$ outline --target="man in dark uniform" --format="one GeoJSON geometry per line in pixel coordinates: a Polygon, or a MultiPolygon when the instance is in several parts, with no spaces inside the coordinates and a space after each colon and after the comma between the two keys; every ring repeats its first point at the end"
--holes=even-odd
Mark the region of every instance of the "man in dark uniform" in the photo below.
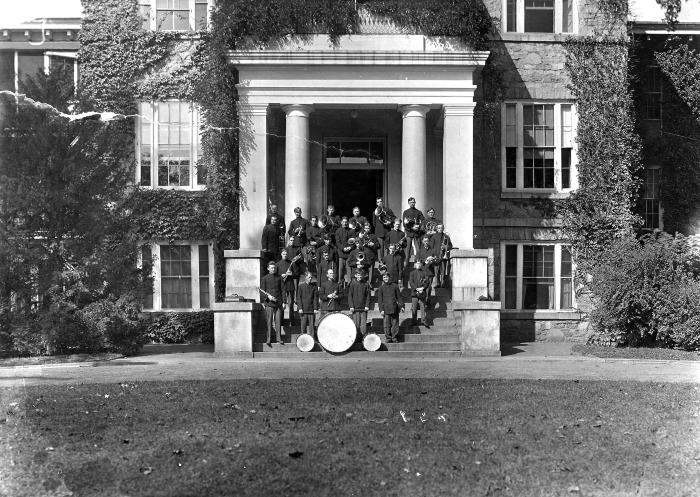
{"type": "Polygon", "coordinates": [[[437,225],[436,232],[431,238],[431,245],[434,251],[439,257],[439,261],[436,267],[436,273],[437,283],[441,288],[445,285],[447,274],[448,276],[450,251],[453,247],[450,237],[444,230],[444,225],[440,223],[437,225]]]}
{"type": "Polygon", "coordinates": [[[388,247],[388,253],[384,257],[384,263],[385,271],[391,276],[391,281],[396,282],[401,286],[403,267],[401,255],[397,252],[395,246],[390,244],[388,247]]]}
{"type": "Polygon", "coordinates": [[[270,212],[266,219],[266,224],[270,224],[271,218],[273,215],[277,217],[277,225],[279,229],[279,244],[278,253],[285,245],[285,239],[284,241],[286,225],[284,218],[281,213],[278,212],[278,207],[275,203],[270,206],[270,212]]]}
{"type": "Polygon", "coordinates": [[[361,239],[358,236],[355,240],[355,249],[350,254],[347,261],[347,265],[351,268],[353,278],[358,271],[362,272],[370,266],[370,261],[368,253],[365,249],[361,239]]]}
{"type": "MultiPolygon", "coordinates": [[[[389,232],[387,236],[387,245],[396,245],[396,253],[403,261],[405,257],[404,249],[407,244],[407,237],[405,233],[401,230],[401,220],[397,218],[394,220],[393,227],[389,232]]],[[[392,279],[392,281],[396,282],[396,279],[392,279]]]]}
{"type": "Polygon", "coordinates": [[[356,228],[358,232],[362,230],[364,226],[364,225],[367,221],[366,217],[361,215],[360,213],[360,209],[358,206],[354,206],[356,207],[353,207],[353,216],[351,219],[355,221],[356,228]]]}
{"type": "Polygon", "coordinates": [[[279,274],[283,281],[283,300],[289,307],[289,324],[291,327],[294,323],[294,312],[295,290],[298,285],[299,274],[297,261],[291,261],[288,257],[288,252],[286,248],[281,251],[281,259],[276,263],[277,269],[277,274],[279,274]]]}
{"type": "Polygon", "coordinates": [[[336,215],[334,205],[330,204],[327,207],[327,212],[326,216],[328,220],[328,224],[331,226],[333,232],[339,228],[341,223],[341,219],[340,216],[336,215]]]}
{"type": "Polygon", "coordinates": [[[309,225],[308,221],[301,216],[302,212],[300,207],[295,207],[294,212],[296,217],[291,222],[288,229],[289,241],[292,248],[289,255],[296,255],[306,243],[306,232],[309,225]]]}
{"type": "Polygon", "coordinates": [[[383,283],[379,288],[377,292],[378,308],[383,318],[383,329],[388,343],[394,343],[398,341],[399,325],[399,312],[403,311],[404,305],[401,296],[400,290],[397,284],[392,282],[389,273],[383,274],[383,283]]]}
{"type": "Polygon", "coordinates": [[[406,257],[404,263],[407,267],[410,262],[410,255],[416,253],[421,234],[421,227],[424,220],[424,216],[422,212],[415,208],[416,202],[415,197],[410,197],[408,200],[409,208],[404,211],[402,215],[405,233],[407,237],[407,243],[405,251],[406,257]]]}
{"type": "Polygon", "coordinates": [[[283,344],[282,336],[285,334],[281,327],[282,316],[285,305],[283,301],[283,292],[282,279],[276,272],[277,268],[274,262],[270,261],[267,266],[268,272],[261,280],[261,284],[260,288],[263,292],[262,293],[261,301],[264,305],[266,317],[267,333],[266,345],[271,346],[271,339],[273,324],[274,320],[274,327],[277,334],[277,339],[278,343],[283,344]]]}
{"type": "Polygon", "coordinates": [[[435,274],[435,268],[439,261],[439,253],[435,252],[434,248],[431,244],[429,235],[423,235],[421,246],[419,247],[417,257],[422,263],[423,269],[433,281],[435,274]]]}
{"type": "Polygon", "coordinates": [[[261,249],[263,253],[263,257],[262,262],[263,268],[267,268],[267,263],[271,261],[274,262],[278,259],[279,249],[280,249],[279,242],[280,231],[276,216],[272,215],[263,230],[261,240],[261,249]]]}
{"type": "Polygon", "coordinates": [[[432,278],[422,268],[422,264],[420,260],[416,260],[414,264],[414,270],[410,273],[409,282],[409,286],[411,290],[412,304],[412,319],[414,324],[417,324],[417,318],[419,307],[421,310],[422,324],[427,327],[428,323],[427,308],[429,304],[432,278]]]}
{"type": "Polygon", "coordinates": [[[367,333],[367,314],[369,310],[371,292],[370,286],[364,279],[364,272],[360,271],[355,273],[355,278],[350,284],[348,291],[348,305],[352,314],[352,318],[357,330],[364,338],[367,333]]]}
{"type": "Polygon", "coordinates": [[[348,226],[348,219],[344,216],[341,221],[341,227],[336,230],[335,235],[336,244],[338,252],[339,263],[338,272],[338,277],[340,282],[347,280],[346,273],[349,272],[347,266],[347,262],[350,252],[355,248],[349,242],[350,239],[354,237],[354,233],[348,226]]]}
{"type": "Polygon", "coordinates": [[[370,223],[366,222],[363,229],[362,238],[368,260],[368,274],[369,278],[368,281],[371,287],[374,281],[373,277],[374,273],[373,269],[376,262],[379,258],[379,253],[380,245],[376,235],[372,233],[370,223]]]}
{"type": "Polygon", "coordinates": [[[332,241],[332,237],[326,233],[322,235],[321,240],[322,242],[318,250],[321,252],[328,252],[330,255],[330,259],[334,261],[337,267],[338,261],[338,252],[332,241]]]}
{"type": "Polygon", "coordinates": [[[307,243],[313,247],[318,249],[321,242],[321,229],[318,225],[318,220],[317,216],[313,215],[308,226],[306,230],[306,235],[307,243]]]}
{"type": "Polygon", "coordinates": [[[301,333],[314,334],[315,326],[315,312],[319,311],[318,294],[318,288],[316,284],[313,280],[311,273],[307,273],[305,277],[305,281],[299,284],[296,301],[301,317],[301,333]]]}
{"type": "Polygon", "coordinates": [[[435,209],[431,207],[426,212],[426,216],[422,224],[421,228],[423,233],[431,236],[435,233],[437,224],[441,223],[440,219],[435,216],[435,209]]]}
{"type": "Polygon", "coordinates": [[[328,270],[333,270],[335,274],[336,265],[334,260],[332,260],[330,252],[322,249],[318,252],[322,255],[321,256],[317,264],[317,268],[318,282],[319,286],[327,280],[328,270]]]}
{"type": "Polygon", "coordinates": [[[394,219],[396,218],[392,210],[384,206],[383,199],[382,197],[377,197],[376,202],[377,206],[373,213],[373,217],[374,233],[378,238],[380,245],[378,253],[379,257],[382,259],[387,252],[386,247],[386,239],[392,227],[394,219]]]}
{"type": "Polygon", "coordinates": [[[320,286],[319,295],[321,303],[321,317],[331,312],[336,312],[341,310],[340,301],[343,291],[335,280],[335,274],[333,270],[328,270],[327,275],[327,280],[320,286]]]}

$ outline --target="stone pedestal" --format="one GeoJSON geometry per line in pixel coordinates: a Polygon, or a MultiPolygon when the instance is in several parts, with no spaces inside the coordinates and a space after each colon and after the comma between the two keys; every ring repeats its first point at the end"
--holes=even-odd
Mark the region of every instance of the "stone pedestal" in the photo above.
{"type": "Polygon", "coordinates": [[[450,255],[451,265],[452,297],[453,301],[476,301],[480,297],[487,298],[493,294],[492,282],[493,280],[493,275],[490,270],[490,260],[493,260],[492,249],[473,249],[471,250],[451,250],[450,255]]]}
{"type": "Polygon", "coordinates": [[[497,301],[453,301],[453,311],[460,316],[460,331],[461,353],[463,357],[470,356],[500,356],[500,311],[501,303],[497,301]]]}
{"type": "Polygon", "coordinates": [[[262,305],[254,302],[223,302],[214,304],[213,308],[214,314],[214,325],[215,357],[253,357],[253,345],[255,328],[259,325],[260,316],[263,312],[262,305]]]}
{"type": "Polygon", "coordinates": [[[229,297],[235,294],[241,297],[255,301],[259,301],[260,295],[258,289],[260,284],[261,270],[261,251],[257,250],[225,250],[224,255],[226,262],[226,287],[225,296],[229,297]]]}

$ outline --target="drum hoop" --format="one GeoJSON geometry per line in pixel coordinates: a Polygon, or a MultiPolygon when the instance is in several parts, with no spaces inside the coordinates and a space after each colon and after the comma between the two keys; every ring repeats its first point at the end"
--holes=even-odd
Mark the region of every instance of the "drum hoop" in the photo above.
{"type": "Polygon", "coordinates": [[[373,333],[368,333],[363,339],[363,347],[368,351],[373,352],[378,350],[381,346],[381,340],[377,334],[373,333]],[[375,340],[379,341],[379,345],[375,348],[369,348],[366,342],[368,338],[371,340],[375,340]]]}
{"type": "Polygon", "coordinates": [[[297,337],[296,344],[297,348],[302,352],[309,352],[313,349],[315,345],[315,341],[311,335],[306,334],[302,334],[297,337]],[[301,346],[300,341],[302,342],[307,341],[307,337],[311,342],[311,346],[312,347],[307,350],[306,350],[301,346]]]}

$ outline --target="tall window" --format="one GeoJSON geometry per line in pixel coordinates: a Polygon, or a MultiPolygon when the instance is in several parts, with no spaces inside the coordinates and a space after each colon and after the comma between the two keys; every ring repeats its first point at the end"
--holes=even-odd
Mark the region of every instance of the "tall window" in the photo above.
{"type": "Polygon", "coordinates": [[[503,185],[504,190],[536,190],[565,191],[574,187],[574,172],[575,160],[573,146],[574,122],[574,112],[571,104],[506,103],[504,107],[502,143],[503,185]]]}
{"type": "Polygon", "coordinates": [[[574,33],[575,17],[574,0],[503,0],[505,17],[503,21],[507,32],[544,33],[574,33]]]}
{"type": "Polygon", "coordinates": [[[144,304],[144,308],[152,310],[195,309],[210,308],[213,295],[213,258],[210,244],[195,243],[191,244],[149,244],[142,246],[141,259],[144,264],[152,263],[154,279],[153,291],[151,295],[147,295],[144,304]]]}
{"type": "Polygon", "coordinates": [[[642,199],[643,207],[643,214],[644,222],[643,229],[653,230],[656,229],[662,229],[662,220],[660,203],[659,190],[661,175],[661,168],[647,168],[645,171],[645,180],[642,199]]]}
{"type": "Polygon", "coordinates": [[[503,304],[506,309],[540,309],[551,310],[570,309],[573,305],[573,265],[569,247],[561,244],[505,244],[502,249],[502,296],[503,304]]]}
{"type": "Polygon", "coordinates": [[[190,188],[196,189],[201,188],[206,184],[206,170],[196,166],[197,158],[201,155],[199,135],[198,112],[192,103],[174,100],[151,103],[145,102],[140,104],[139,137],[137,148],[139,163],[137,170],[137,182],[143,186],[190,188]]]}
{"type": "Polygon", "coordinates": [[[206,30],[208,23],[208,0],[138,0],[138,8],[143,21],[142,27],[145,29],[152,29],[160,31],[179,31],[206,30]]]}
{"type": "Polygon", "coordinates": [[[662,116],[663,88],[662,85],[662,72],[658,66],[649,66],[646,71],[644,97],[644,118],[651,120],[661,120],[662,116]]]}

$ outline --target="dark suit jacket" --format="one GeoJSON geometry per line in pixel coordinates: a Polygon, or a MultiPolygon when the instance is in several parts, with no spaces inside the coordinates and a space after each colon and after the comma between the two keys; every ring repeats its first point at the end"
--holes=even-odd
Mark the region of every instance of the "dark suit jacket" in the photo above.
{"type": "Polygon", "coordinates": [[[319,293],[319,297],[322,303],[320,308],[325,311],[341,311],[340,300],[342,296],[342,291],[337,282],[328,280],[321,284],[319,293]],[[327,296],[335,292],[339,297],[332,300],[327,296]]]}
{"type": "Polygon", "coordinates": [[[344,252],[343,248],[349,244],[347,242],[349,238],[354,237],[354,231],[348,228],[341,227],[336,230],[335,235],[336,245],[337,245],[339,257],[343,259],[347,259],[349,255],[349,252],[344,252]]]}
{"type": "Polygon", "coordinates": [[[281,307],[283,290],[282,285],[282,278],[277,274],[266,274],[261,280],[261,289],[270,294],[278,300],[275,302],[270,301],[267,295],[263,294],[263,299],[262,301],[265,305],[273,307],[281,307]]]}
{"type": "Polygon", "coordinates": [[[291,221],[289,227],[287,234],[294,237],[293,246],[297,247],[305,245],[307,240],[306,235],[307,228],[309,227],[309,221],[302,217],[296,218],[291,221]],[[297,235],[297,231],[301,232],[297,235]]]}
{"type": "Polygon", "coordinates": [[[367,282],[363,281],[358,282],[357,280],[353,279],[348,288],[348,306],[357,310],[364,310],[365,307],[369,308],[371,292],[369,284],[367,282]]]}
{"type": "Polygon", "coordinates": [[[422,269],[419,270],[415,269],[411,271],[409,278],[409,286],[412,291],[412,297],[417,297],[422,299],[428,297],[430,293],[431,287],[430,285],[431,281],[431,276],[427,272],[422,269]],[[423,287],[423,292],[420,294],[415,290],[419,287],[423,287]]]}
{"type": "Polygon", "coordinates": [[[387,268],[387,271],[391,277],[391,281],[395,283],[399,280],[402,272],[402,257],[396,253],[392,254],[387,253],[384,257],[384,261],[383,261],[387,268]]]}
{"type": "Polygon", "coordinates": [[[398,313],[403,304],[399,288],[397,284],[392,282],[393,283],[384,283],[377,289],[378,307],[379,311],[383,311],[386,314],[394,314],[398,313]]]}
{"type": "Polygon", "coordinates": [[[299,283],[296,299],[296,306],[305,313],[313,313],[314,311],[319,309],[318,296],[318,289],[315,283],[308,284],[305,282],[299,283]]]}
{"type": "Polygon", "coordinates": [[[392,229],[388,234],[387,241],[391,244],[395,244],[399,243],[399,241],[403,239],[402,243],[401,241],[401,246],[404,247],[407,245],[407,240],[403,238],[405,234],[403,231],[397,231],[392,229]]]}
{"type": "MultiPolygon", "coordinates": [[[[374,232],[377,237],[381,239],[384,239],[391,229],[391,226],[388,227],[381,223],[376,215],[373,214],[373,220],[374,232]]],[[[387,217],[392,220],[396,217],[391,209],[385,207],[384,209],[387,217]]]]}
{"type": "Polygon", "coordinates": [[[277,269],[277,274],[281,276],[287,272],[291,265],[291,276],[283,278],[283,289],[286,291],[290,291],[294,290],[294,279],[299,278],[299,274],[298,269],[299,268],[298,261],[292,265],[290,260],[282,259],[276,263],[277,269]]]}
{"type": "MultiPolygon", "coordinates": [[[[280,213],[276,214],[278,220],[277,225],[280,230],[280,234],[284,232],[286,226],[284,218],[280,213]]],[[[268,214],[266,218],[266,224],[270,224],[271,214],[268,214]]]]}
{"type": "Polygon", "coordinates": [[[430,246],[426,249],[421,242],[421,245],[418,250],[418,257],[423,263],[423,270],[431,276],[435,275],[434,274],[434,267],[438,260],[430,264],[425,264],[425,260],[430,256],[439,257],[439,251],[437,254],[432,246],[430,246]]]}
{"type": "MultiPolygon", "coordinates": [[[[420,210],[413,208],[409,208],[404,211],[402,217],[403,223],[408,218],[416,221],[418,226],[421,226],[424,219],[424,215],[420,210]]],[[[411,229],[404,229],[406,234],[409,238],[413,238],[421,234],[421,230],[416,231],[411,229]]]]}

